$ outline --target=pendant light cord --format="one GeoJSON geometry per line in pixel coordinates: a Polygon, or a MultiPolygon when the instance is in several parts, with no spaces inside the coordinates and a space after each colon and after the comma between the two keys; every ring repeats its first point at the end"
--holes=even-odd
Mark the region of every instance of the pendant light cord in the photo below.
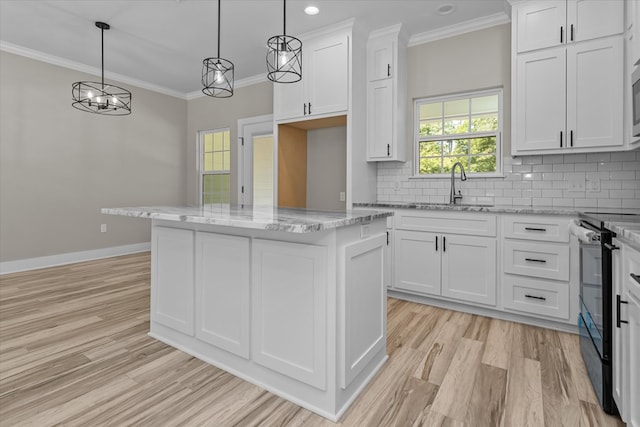
{"type": "Polygon", "coordinates": [[[283,35],[286,35],[286,0],[283,0],[283,35]]]}
{"type": "Polygon", "coordinates": [[[104,29],[105,28],[101,27],[101,68],[102,74],[101,78],[102,78],[101,82],[102,86],[102,90],[104,91],[104,42],[104,29]]]}
{"type": "Polygon", "coordinates": [[[220,58],[220,28],[221,18],[220,20],[221,14],[221,4],[220,0],[218,0],[218,35],[217,42],[218,58],[220,58]]]}

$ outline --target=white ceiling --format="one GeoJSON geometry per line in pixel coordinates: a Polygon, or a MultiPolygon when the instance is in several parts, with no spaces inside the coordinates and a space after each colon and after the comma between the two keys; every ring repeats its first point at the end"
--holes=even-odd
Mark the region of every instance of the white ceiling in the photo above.
{"type": "MultiPolygon", "coordinates": [[[[217,2],[213,0],[0,0],[0,41],[5,51],[9,45],[15,51],[23,48],[91,67],[100,68],[100,30],[94,26],[94,21],[103,21],[111,25],[111,30],[105,32],[105,68],[107,76],[115,74],[184,95],[200,90],[201,64],[205,57],[217,56],[217,2]]],[[[296,35],[351,18],[372,30],[402,22],[410,36],[431,32],[468,22],[505,13],[505,0],[288,0],[287,5],[287,34],[296,35]],[[455,7],[453,13],[444,16],[437,13],[438,7],[449,3],[455,7]],[[303,8],[315,4],[321,12],[314,16],[304,15],[303,8]]],[[[266,75],[266,42],[269,37],[283,32],[283,4],[281,0],[221,0],[221,56],[235,63],[235,81],[266,75]]]]}

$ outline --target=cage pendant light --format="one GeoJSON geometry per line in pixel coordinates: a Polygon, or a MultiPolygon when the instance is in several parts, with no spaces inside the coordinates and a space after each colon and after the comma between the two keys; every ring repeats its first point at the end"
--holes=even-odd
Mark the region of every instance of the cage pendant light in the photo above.
{"type": "Polygon", "coordinates": [[[267,75],[268,79],[276,83],[293,83],[302,80],[302,42],[297,38],[286,35],[286,0],[283,0],[283,35],[277,35],[270,38],[267,43],[268,49],[266,60],[268,73],[267,75]]]}
{"type": "Polygon", "coordinates": [[[220,29],[221,25],[220,0],[218,0],[218,31],[217,46],[218,50],[217,57],[207,58],[203,60],[202,77],[202,83],[204,87],[201,91],[206,95],[213,97],[222,98],[230,97],[233,95],[234,83],[234,64],[226,59],[220,57],[220,29]]]}
{"type": "Polygon", "coordinates": [[[82,81],[73,83],[72,88],[72,106],[82,111],[104,115],[112,115],[114,116],[131,114],[131,108],[132,94],[128,90],[112,84],[106,85],[104,81],[104,31],[110,29],[109,25],[103,22],[95,22],[95,26],[101,29],[101,82],[82,81]]]}

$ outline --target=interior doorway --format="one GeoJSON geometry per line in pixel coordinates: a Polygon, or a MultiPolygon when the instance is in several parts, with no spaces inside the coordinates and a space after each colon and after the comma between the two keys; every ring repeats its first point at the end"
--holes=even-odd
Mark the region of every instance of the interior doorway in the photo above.
{"type": "Polygon", "coordinates": [[[275,194],[275,173],[274,169],[275,161],[273,130],[273,120],[272,115],[254,117],[238,120],[239,151],[238,162],[238,203],[244,206],[248,205],[270,207],[274,206],[275,194]]]}

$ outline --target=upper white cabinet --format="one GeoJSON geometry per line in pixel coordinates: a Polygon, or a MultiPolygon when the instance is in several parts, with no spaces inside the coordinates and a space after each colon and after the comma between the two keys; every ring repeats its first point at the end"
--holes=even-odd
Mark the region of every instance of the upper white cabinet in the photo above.
{"type": "Polygon", "coordinates": [[[623,33],[623,2],[616,0],[569,0],[565,1],[551,0],[528,2],[518,6],[517,11],[514,15],[517,21],[517,53],[562,45],[568,43],[577,42],[623,33]]]}
{"type": "Polygon", "coordinates": [[[303,44],[302,60],[303,68],[301,81],[287,84],[274,84],[274,116],[277,121],[293,119],[312,118],[340,113],[345,113],[348,108],[349,54],[349,34],[343,31],[329,35],[319,36],[302,40],[303,44]]]}
{"type": "Polygon", "coordinates": [[[406,161],[406,49],[407,39],[399,24],[371,33],[367,48],[367,161],[406,161]]]}
{"type": "Polygon", "coordinates": [[[513,92],[512,155],[591,152],[622,149],[624,144],[623,125],[624,110],[623,81],[624,72],[623,29],[623,1],[576,0],[556,1],[530,1],[515,3],[512,24],[513,63],[512,72],[513,92]]]}

